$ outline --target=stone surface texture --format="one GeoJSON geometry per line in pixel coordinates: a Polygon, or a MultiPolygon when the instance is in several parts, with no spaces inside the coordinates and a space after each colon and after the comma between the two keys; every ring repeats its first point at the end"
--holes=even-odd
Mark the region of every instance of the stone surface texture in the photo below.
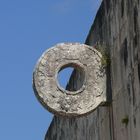
{"type": "Polygon", "coordinates": [[[100,53],[95,49],[89,46],[84,44],[72,43],[61,43],[51,48],[45,52],[43,54],[39,60],[34,71],[33,76],[33,86],[37,97],[44,107],[56,115],[59,115],[68,117],[81,116],[89,113],[96,109],[99,105],[104,103],[106,100],[106,72],[104,67],[101,62],[103,58],[102,57],[101,53],[100,53]],[[79,76],[80,77],[84,77],[79,81],[84,84],[80,86],[83,86],[78,90],[67,88],[70,90],[66,90],[61,87],[57,79],[59,71],[67,67],[74,67],[77,72],[79,76]]]}
{"type": "MultiPolygon", "coordinates": [[[[55,116],[46,135],[45,140],[140,140],[140,0],[103,0],[94,22],[92,26],[86,41],[86,44],[91,45],[98,43],[102,43],[106,44],[111,55],[111,66],[110,66],[112,95],[112,103],[108,106],[100,107],[89,115],[79,118],[71,119],[60,117],[55,116]]],[[[80,83],[79,79],[76,79],[76,74],[72,74],[73,81],[80,83]]]]}

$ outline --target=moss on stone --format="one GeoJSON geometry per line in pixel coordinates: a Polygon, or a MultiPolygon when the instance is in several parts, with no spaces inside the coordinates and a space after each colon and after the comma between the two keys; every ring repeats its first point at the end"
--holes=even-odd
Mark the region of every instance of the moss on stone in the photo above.
{"type": "Polygon", "coordinates": [[[129,120],[128,116],[124,116],[126,117],[122,118],[121,122],[124,124],[126,125],[124,126],[127,126],[129,122],[129,120]]]}
{"type": "Polygon", "coordinates": [[[101,43],[99,46],[99,43],[96,47],[95,45],[95,49],[101,53],[102,55],[101,63],[103,67],[108,67],[106,66],[110,65],[111,61],[110,58],[110,54],[106,46],[105,45],[101,45],[101,43]]]}

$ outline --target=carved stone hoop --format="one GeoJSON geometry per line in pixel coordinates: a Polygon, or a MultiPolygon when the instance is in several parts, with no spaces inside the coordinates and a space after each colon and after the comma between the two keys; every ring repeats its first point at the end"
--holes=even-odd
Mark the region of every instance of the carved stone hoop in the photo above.
{"type": "Polygon", "coordinates": [[[98,51],[91,47],[84,44],[72,43],[61,43],[51,48],[45,52],[43,54],[39,60],[35,68],[33,75],[33,86],[35,93],[36,96],[43,106],[51,112],[55,114],[56,115],[69,116],[67,117],[80,116],[86,114],[92,111],[103,102],[107,101],[106,100],[106,75],[104,69],[103,71],[101,60],[102,56],[98,51]],[[60,71],[69,66],[71,66],[77,69],[81,74],[82,72],[83,84],[82,86],[79,90],[75,91],[69,91],[62,88],[57,81],[57,75],[60,71]]]}

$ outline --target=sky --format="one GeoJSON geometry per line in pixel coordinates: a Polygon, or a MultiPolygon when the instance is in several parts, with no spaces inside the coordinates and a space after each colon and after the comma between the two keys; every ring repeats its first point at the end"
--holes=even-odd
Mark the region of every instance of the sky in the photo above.
{"type": "MultiPolygon", "coordinates": [[[[52,120],[53,115],[43,108],[34,95],[32,87],[32,73],[36,63],[39,58],[45,50],[53,46],[58,43],[65,42],[77,42],[84,43],[94,19],[101,2],[101,0],[0,0],[0,140],[43,140],[49,126],[52,120]]],[[[65,76],[66,78],[67,73],[66,72],[62,79],[62,83],[66,81],[65,76]]]]}

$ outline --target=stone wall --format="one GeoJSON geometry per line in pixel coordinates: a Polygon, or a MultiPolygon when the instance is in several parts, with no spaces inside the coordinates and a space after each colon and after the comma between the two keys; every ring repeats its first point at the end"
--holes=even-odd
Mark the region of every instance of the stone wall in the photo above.
{"type": "MultiPolygon", "coordinates": [[[[102,106],[92,113],[84,117],[78,118],[64,118],[55,116],[47,132],[45,140],[140,140],[140,76],[140,0],[104,0],[103,1],[97,14],[88,36],[85,43],[92,46],[98,43],[108,46],[108,51],[110,52],[111,58],[110,74],[111,78],[108,82],[113,92],[107,94],[112,94],[112,102],[107,106],[102,106]]],[[[78,86],[79,81],[74,71],[68,88],[72,88],[74,86],[78,86]]]]}

